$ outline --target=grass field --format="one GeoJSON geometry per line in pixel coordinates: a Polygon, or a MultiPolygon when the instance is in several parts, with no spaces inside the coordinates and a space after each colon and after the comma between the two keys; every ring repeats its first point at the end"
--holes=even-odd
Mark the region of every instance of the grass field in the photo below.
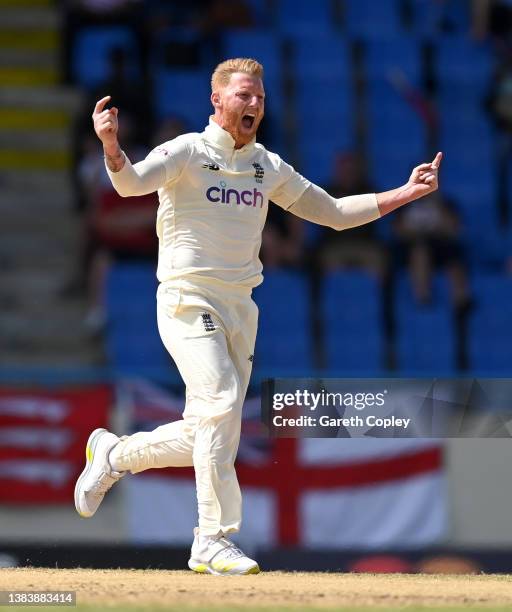
{"type": "MultiPolygon", "coordinates": [[[[77,592],[77,608],[67,608],[81,611],[103,609],[113,610],[192,611],[217,610],[250,612],[258,610],[277,611],[293,609],[303,611],[330,609],[342,611],[363,611],[377,608],[380,612],[402,610],[413,612],[430,609],[454,612],[459,610],[512,611],[512,576],[500,575],[465,576],[338,574],[269,572],[254,576],[232,577],[217,577],[181,571],[144,570],[33,569],[29,568],[0,569],[0,590],[71,590],[77,592]]],[[[9,607],[5,610],[56,610],[56,607],[9,607]]]]}

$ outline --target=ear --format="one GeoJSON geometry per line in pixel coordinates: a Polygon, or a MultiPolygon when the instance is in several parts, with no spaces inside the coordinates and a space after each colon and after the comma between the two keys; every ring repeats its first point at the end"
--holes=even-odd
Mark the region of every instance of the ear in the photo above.
{"type": "Polygon", "coordinates": [[[220,106],[220,96],[218,92],[212,92],[211,97],[211,101],[214,108],[216,108],[220,106]]]}

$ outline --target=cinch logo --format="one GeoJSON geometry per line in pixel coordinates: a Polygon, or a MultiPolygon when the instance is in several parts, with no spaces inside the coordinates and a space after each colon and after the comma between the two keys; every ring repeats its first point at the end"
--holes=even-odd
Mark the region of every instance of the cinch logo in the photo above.
{"type": "Polygon", "coordinates": [[[234,203],[238,205],[243,204],[254,207],[258,205],[262,209],[264,200],[262,193],[255,188],[252,190],[245,190],[241,192],[232,188],[226,188],[227,186],[226,181],[221,181],[218,186],[213,186],[207,189],[206,194],[207,199],[212,202],[230,205],[234,203]]]}

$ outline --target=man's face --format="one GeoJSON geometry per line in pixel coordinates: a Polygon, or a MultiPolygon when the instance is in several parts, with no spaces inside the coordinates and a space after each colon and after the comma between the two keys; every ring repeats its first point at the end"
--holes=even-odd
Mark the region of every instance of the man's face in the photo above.
{"type": "Polygon", "coordinates": [[[212,93],[211,100],[215,110],[215,120],[220,126],[231,134],[235,141],[235,148],[239,148],[250,142],[255,136],[264,114],[264,101],[265,93],[261,79],[244,73],[234,73],[225,87],[219,88],[212,93]]]}

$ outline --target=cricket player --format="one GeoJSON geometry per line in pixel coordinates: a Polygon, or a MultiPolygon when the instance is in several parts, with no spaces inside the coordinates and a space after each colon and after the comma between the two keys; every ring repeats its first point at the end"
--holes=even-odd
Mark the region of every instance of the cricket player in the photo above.
{"type": "Polygon", "coordinates": [[[120,196],[137,196],[157,191],[160,199],[155,221],[159,240],[157,319],[162,341],[176,363],[186,386],[186,405],[182,419],[151,431],[120,437],[102,428],[91,433],[86,448],[86,465],[75,487],[75,506],[81,517],[91,517],[97,510],[107,492],[126,472],[136,473],[153,468],[195,466],[199,526],[194,531],[189,567],[196,572],[223,575],[259,573],[259,567],[227,538],[240,530],[241,521],[241,494],[234,467],[240,437],[242,408],[250,376],[256,336],[258,310],[251,298],[252,289],[262,282],[262,266],[258,257],[269,201],[304,219],[340,230],[365,224],[438,189],[439,152],[433,161],[416,167],[405,185],[387,192],[334,199],[256,141],[257,131],[264,114],[265,98],[262,66],[255,59],[230,59],[218,65],[213,74],[211,100],[214,111],[204,132],[184,134],[153,149],[144,161],[132,165],[118,143],[118,108],[106,108],[110,96],[97,101],[93,114],[94,129],[103,146],[107,173],[120,196]]]}

